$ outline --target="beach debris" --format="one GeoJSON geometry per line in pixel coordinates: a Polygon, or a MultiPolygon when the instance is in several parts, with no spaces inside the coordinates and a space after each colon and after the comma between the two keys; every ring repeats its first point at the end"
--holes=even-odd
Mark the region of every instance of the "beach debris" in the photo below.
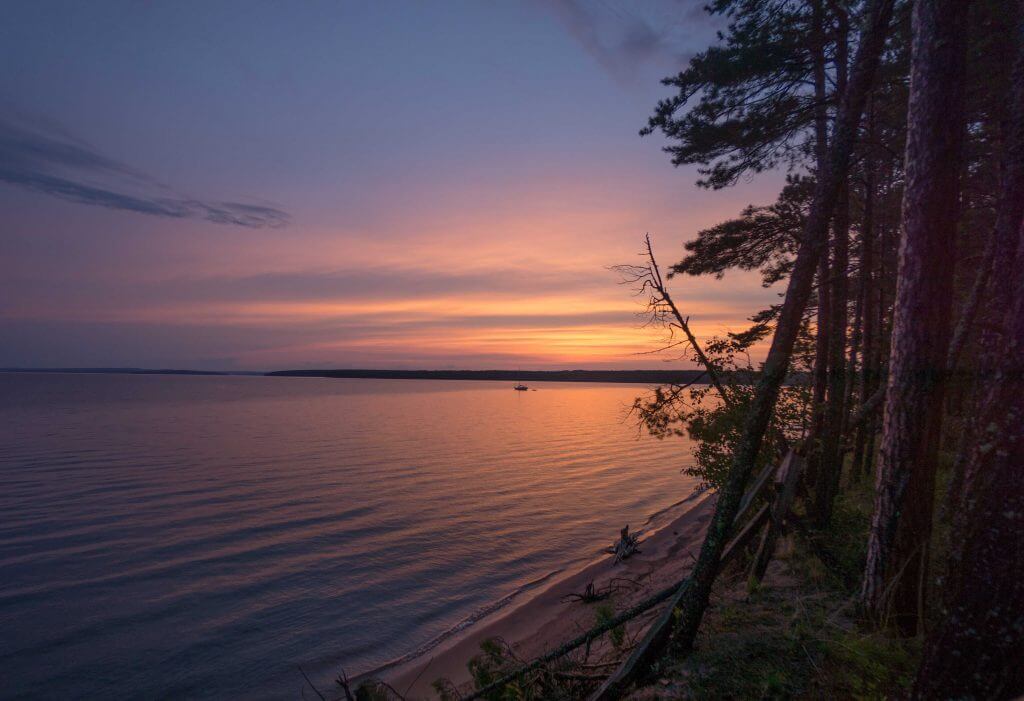
{"type": "MultiPolygon", "coordinates": [[[[298,666],[298,670],[303,677],[307,683],[322,701],[326,701],[325,697],[317,688],[310,679],[301,666],[298,666]]],[[[303,699],[305,696],[305,691],[303,687],[302,692],[303,699]]],[[[344,675],[344,671],[342,671],[342,675],[344,675]]]]}
{"type": "Polygon", "coordinates": [[[641,552],[639,548],[639,538],[635,535],[629,533],[629,527],[627,523],[620,532],[620,539],[606,550],[611,554],[615,554],[615,558],[613,564],[618,564],[619,562],[628,558],[633,554],[641,552]]]}
{"type": "Polygon", "coordinates": [[[581,593],[572,592],[562,597],[563,602],[578,601],[584,603],[593,603],[604,600],[622,591],[626,591],[638,588],[641,584],[638,580],[617,577],[610,580],[606,586],[600,588],[596,587],[592,579],[581,593]]]}
{"type": "MultiPolygon", "coordinates": [[[[389,684],[379,679],[369,679],[360,683],[354,693],[354,699],[349,686],[343,686],[346,701],[407,701],[405,696],[400,693],[389,684]]],[[[341,686],[340,677],[338,681],[341,686]]]]}
{"type": "Polygon", "coordinates": [[[603,600],[609,597],[612,592],[610,586],[600,590],[596,589],[592,579],[586,586],[582,593],[571,592],[562,597],[562,602],[573,601],[579,601],[583,603],[591,603],[603,600]]]}
{"type": "MultiPolygon", "coordinates": [[[[335,681],[338,686],[341,687],[344,693],[346,701],[355,701],[355,699],[352,692],[350,680],[343,667],[335,681]]],[[[324,696],[314,687],[315,690],[320,698],[324,700],[324,696]]],[[[305,676],[304,671],[302,676],[305,676]]],[[[312,687],[312,682],[309,683],[312,687]]]]}

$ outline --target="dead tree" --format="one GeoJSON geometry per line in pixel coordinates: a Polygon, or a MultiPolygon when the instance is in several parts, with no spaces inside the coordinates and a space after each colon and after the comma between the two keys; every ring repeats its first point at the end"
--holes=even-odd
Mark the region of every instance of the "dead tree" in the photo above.
{"type": "Polygon", "coordinates": [[[664,344],[657,352],[679,347],[689,347],[723,401],[728,405],[732,399],[722,383],[720,369],[707,357],[689,326],[689,317],[684,317],[670,294],[655,258],[649,234],[644,234],[645,250],[643,255],[646,260],[644,265],[618,265],[611,268],[620,274],[623,284],[637,286],[637,296],[648,296],[645,312],[651,324],[661,325],[668,329],[669,335],[664,344]],[[682,333],[683,339],[676,338],[677,333],[682,333]]]}
{"type": "Polygon", "coordinates": [[[878,622],[890,617],[904,635],[916,634],[924,596],[934,498],[937,450],[941,433],[944,381],[951,321],[953,274],[949,253],[954,247],[959,215],[959,179],[965,128],[962,118],[965,64],[967,4],[966,0],[917,0],[913,6],[912,27],[913,35],[904,194],[896,302],[889,365],[889,378],[874,509],[862,595],[866,609],[878,622]]]}

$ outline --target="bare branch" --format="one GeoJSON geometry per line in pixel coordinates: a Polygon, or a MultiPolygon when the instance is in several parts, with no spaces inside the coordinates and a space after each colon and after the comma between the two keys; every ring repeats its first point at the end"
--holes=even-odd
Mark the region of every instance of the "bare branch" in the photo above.
{"type": "Polygon", "coordinates": [[[689,317],[683,316],[667,288],[654,254],[649,233],[645,235],[645,254],[648,261],[646,265],[619,265],[612,268],[621,276],[623,284],[636,286],[636,296],[649,296],[645,312],[649,318],[646,324],[658,324],[668,329],[669,335],[665,345],[653,352],[659,352],[681,345],[688,344],[693,350],[695,357],[703,367],[709,380],[725,403],[730,406],[733,400],[721,381],[719,368],[707,357],[689,326],[689,317]],[[686,342],[675,340],[675,329],[682,331],[686,338],[686,342]]]}

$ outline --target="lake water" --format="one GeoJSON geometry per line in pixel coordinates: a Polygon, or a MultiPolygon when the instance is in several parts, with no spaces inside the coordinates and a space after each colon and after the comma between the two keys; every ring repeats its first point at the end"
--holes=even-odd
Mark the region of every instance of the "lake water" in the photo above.
{"type": "Polygon", "coordinates": [[[593,558],[625,523],[641,527],[648,515],[690,495],[694,482],[678,471],[692,460],[685,440],[659,441],[639,433],[625,412],[640,386],[543,383],[530,392],[513,392],[509,383],[257,377],[0,374],[0,697],[97,698],[301,698],[300,665],[321,689],[329,689],[340,667],[354,675],[427,645],[556,570],[593,558]]]}

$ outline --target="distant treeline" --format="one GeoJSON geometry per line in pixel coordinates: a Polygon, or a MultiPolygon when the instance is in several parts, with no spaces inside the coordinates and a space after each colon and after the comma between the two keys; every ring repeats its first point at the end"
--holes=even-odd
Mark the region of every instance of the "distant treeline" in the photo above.
{"type": "Polygon", "coordinates": [[[244,374],[261,374],[263,373],[229,372],[198,370],[165,369],[128,368],[0,368],[0,372],[5,373],[62,373],[85,374],[152,374],[175,375],[221,375],[244,374]]]}
{"type": "Polygon", "coordinates": [[[291,370],[266,373],[271,376],[346,378],[391,379],[472,380],[539,382],[592,382],[658,384],[684,384],[707,381],[704,372],[697,370],[579,370],[545,371],[479,370],[414,370],[323,369],[319,370],[291,370]]]}

